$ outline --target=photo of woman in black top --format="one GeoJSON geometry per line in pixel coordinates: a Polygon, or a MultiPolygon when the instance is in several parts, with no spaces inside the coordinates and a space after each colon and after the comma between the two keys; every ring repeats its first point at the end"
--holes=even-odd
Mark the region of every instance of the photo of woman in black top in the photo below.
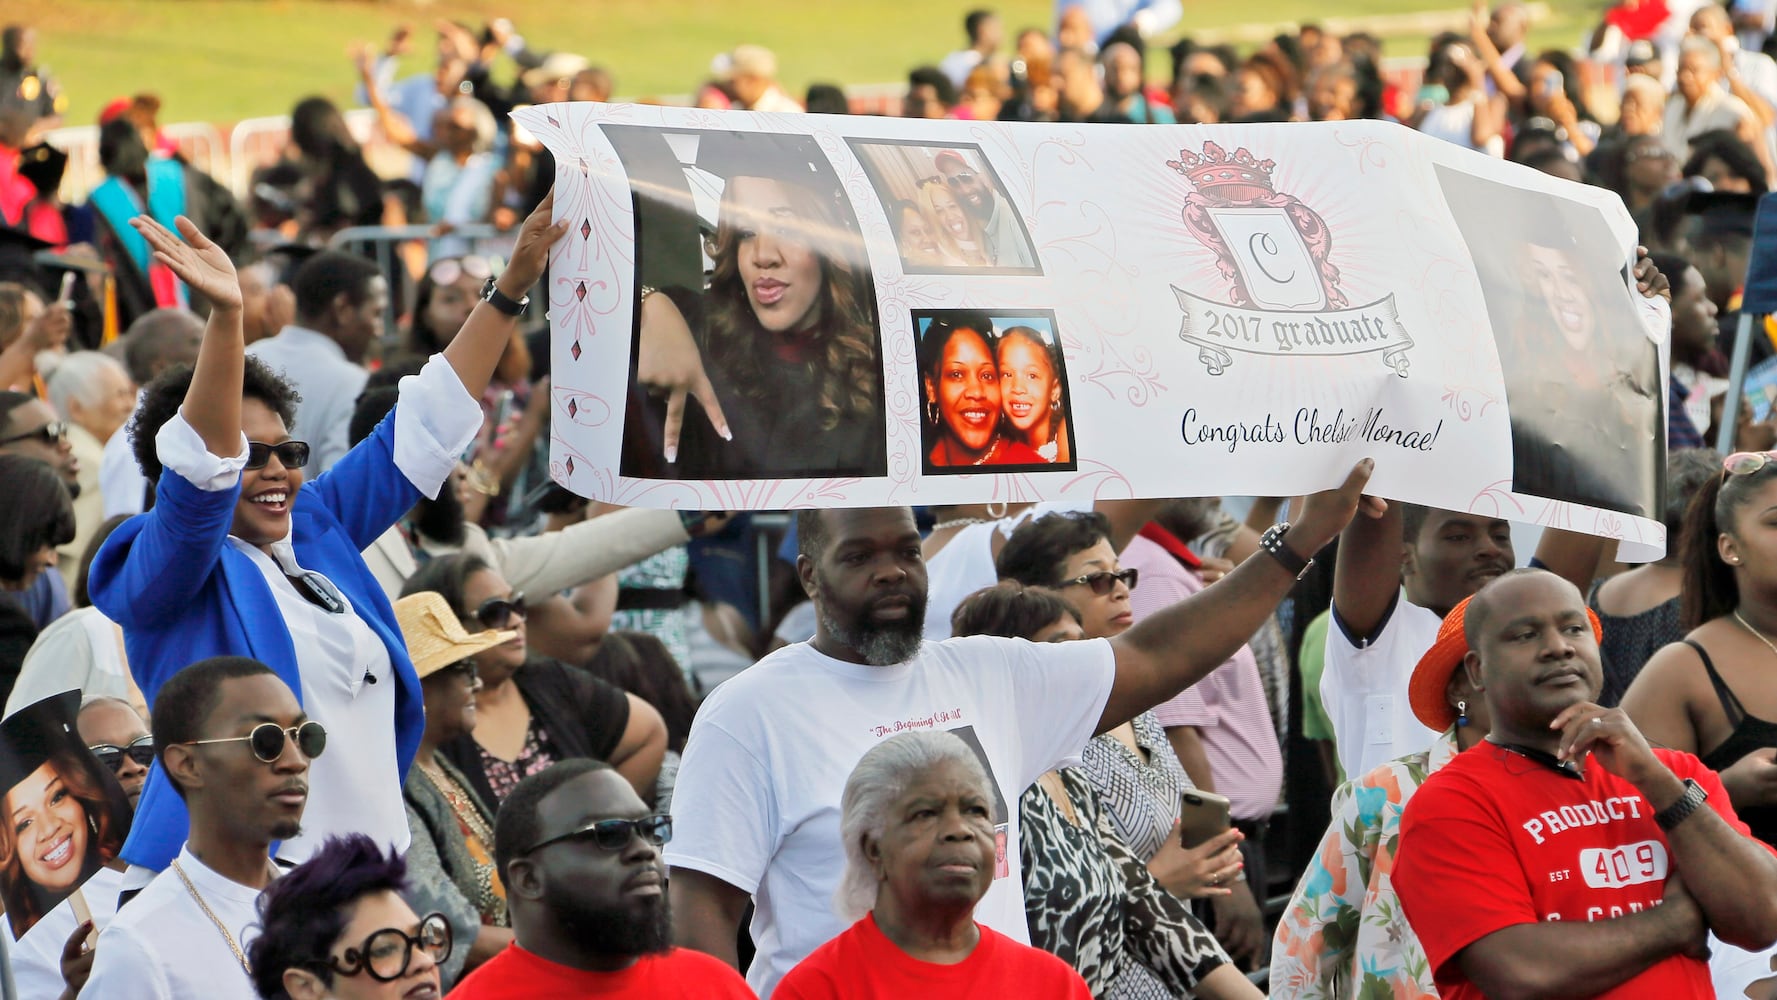
{"type": "Polygon", "coordinates": [[[886,474],[886,454],[881,353],[873,287],[855,217],[829,162],[811,137],[717,132],[658,133],[605,125],[630,178],[636,208],[638,306],[623,474],[643,478],[688,479],[787,478],[886,474]]]}

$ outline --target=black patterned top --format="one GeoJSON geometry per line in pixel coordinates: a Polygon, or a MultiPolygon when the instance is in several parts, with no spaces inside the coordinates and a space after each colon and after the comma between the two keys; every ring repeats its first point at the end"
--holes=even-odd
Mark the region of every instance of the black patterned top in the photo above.
{"type": "Polygon", "coordinates": [[[1077,767],[1059,771],[1073,818],[1038,783],[1026,791],[1021,800],[1021,853],[1025,879],[1025,904],[1032,945],[1063,958],[1084,977],[1094,996],[1106,1000],[1161,1000],[1194,991],[1200,980],[1230,959],[1185,904],[1162,888],[1116,833],[1084,774],[1077,767]]]}

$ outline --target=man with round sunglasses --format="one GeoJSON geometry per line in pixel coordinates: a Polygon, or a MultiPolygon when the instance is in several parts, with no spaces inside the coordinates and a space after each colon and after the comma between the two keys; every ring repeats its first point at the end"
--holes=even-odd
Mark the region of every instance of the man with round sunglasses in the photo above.
{"type": "Polygon", "coordinates": [[[259,997],[313,1000],[437,1000],[443,990],[439,971],[456,946],[448,919],[441,913],[416,914],[407,901],[407,866],[399,852],[386,852],[367,836],[358,834],[329,839],[306,861],[271,885],[262,896],[262,922],[248,953],[259,997]]]}
{"type": "Polygon", "coordinates": [[[674,947],[660,848],[672,838],[672,819],[651,814],[626,780],[607,764],[589,758],[564,761],[523,780],[502,804],[495,825],[495,864],[504,879],[515,935],[515,943],[466,977],[451,994],[453,1000],[515,1000],[537,996],[748,999],[754,995],[735,970],[704,954],[674,947]]]}
{"type": "Polygon", "coordinates": [[[265,664],[243,657],[215,657],[190,665],[169,678],[158,691],[152,728],[162,773],[190,811],[189,838],[166,869],[119,909],[98,945],[84,995],[119,1000],[166,1000],[200,996],[210,1000],[256,999],[245,951],[249,928],[259,924],[258,897],[280,871],[270,858],[274,843],[298,835],[307,799],[309,765],[326,750],[327,731],[306,716],[289,687],[265,664]]]}

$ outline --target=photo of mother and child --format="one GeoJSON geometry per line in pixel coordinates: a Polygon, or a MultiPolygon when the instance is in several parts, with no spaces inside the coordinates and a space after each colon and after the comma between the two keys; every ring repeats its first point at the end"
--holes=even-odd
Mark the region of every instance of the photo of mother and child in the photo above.
{"type": "Polygon", "coordinates": [[[959,271],[1032,275],[1041,273],[1028,233],[999,181],[977,147],[919,145],[899,142],[847,140],[870,179],[892,227],[904,272],[909,274],[959,271]]]}
{"type": "Polygon", "coordinates": [[[1041,312],[992,314],[970,310],[934,310],[913,313],[918,339],[924,463],[926,473],[963,473],[977,466],[1021,466],[1034,470],[1074,468],[1064,361],[1052,314],[1041,312]]]}

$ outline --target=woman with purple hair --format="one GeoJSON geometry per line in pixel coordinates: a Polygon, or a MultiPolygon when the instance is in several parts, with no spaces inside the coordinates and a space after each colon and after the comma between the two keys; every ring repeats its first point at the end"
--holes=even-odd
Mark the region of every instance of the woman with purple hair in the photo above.
{"type": "Polygon", "coordinates": [[[397,852],[384,853],[369,836],[355,834],[327,840],[307,861],[271,883],[260,898],[261,932],[248,948],[254,985],[263,1000],[370,1000],[374,999],[435,1000],[442,995],[439,968],[451,955],[451,926],[442,914],[415,915],[401,894],[406,891],[406,864],[397,852]]]}

